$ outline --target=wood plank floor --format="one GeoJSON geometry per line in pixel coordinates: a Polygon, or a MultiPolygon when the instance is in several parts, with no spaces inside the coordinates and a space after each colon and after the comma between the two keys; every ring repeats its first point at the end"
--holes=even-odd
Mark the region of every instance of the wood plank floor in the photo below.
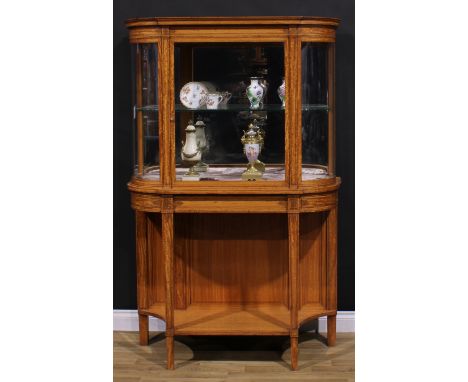
{"type": "Polygon", "coordinates": [[[168,381],[177,382],[266,381],[297,381],[354,382],[354,333],[337,333],[336,346],[329,348],[324,344],[325,338],[314,333],[302,333],[300,337],[299,366],[297,371],[291,371],[289,367],[290,354],[288,337],[198,336],[177,336],[175,343],[175,370],[167,370],[165,364],[165,340],[163,335],[154,333],[149,346],[139,346],[137,332],[114,332],[114,382],[135,382],[168,381]]]}

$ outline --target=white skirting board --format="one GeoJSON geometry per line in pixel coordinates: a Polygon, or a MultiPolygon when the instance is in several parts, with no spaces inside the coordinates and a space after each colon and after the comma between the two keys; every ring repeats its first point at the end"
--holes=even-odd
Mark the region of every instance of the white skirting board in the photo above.
{"type": "MultiPolygon", "coordinates": [[[[113,310],[113,331],[138,331],[138,316],[136,310],[113,310]]],[[[337,311],[337,321],[336,326],[337,332],[355,332],[355,311],[337,311]]],[[[150,331],[165,331],[165,323],[161,320],[150,316],[149,325],[150,331]]],[[[326,332],[327,326],[327,321],[325,316],[318,319],[319,332],[326,332]]],[[[312,322],[310,326],[310,330],[314,327],[312,322]]]]}

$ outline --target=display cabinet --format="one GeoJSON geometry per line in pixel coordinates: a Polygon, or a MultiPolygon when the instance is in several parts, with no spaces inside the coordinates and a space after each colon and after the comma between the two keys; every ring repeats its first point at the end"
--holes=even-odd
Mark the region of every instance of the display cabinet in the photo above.
{"type": "Polygon", "coordinates": [[[167,368],[174,368],[174,335],[274,335],[290,337],[292,370],[298,366],[298,339],[300,326],[310,320],[326,315],[328,345],[334,345],[336,336],[337,270],[337,196],[340,180],[335,173],[335,41],[338,19],[314,17],[172,17],[127,20],[131,50],[133,85],[134,174],[128,186],[136,219],[137,296],[141,345],[148,344],[148,316],[158,317],[166,323],[167,368]]]}

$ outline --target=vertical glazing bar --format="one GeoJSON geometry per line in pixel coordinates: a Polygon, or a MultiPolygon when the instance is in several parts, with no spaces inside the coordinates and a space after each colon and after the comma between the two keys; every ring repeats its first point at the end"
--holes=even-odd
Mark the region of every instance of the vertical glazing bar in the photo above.
{"type": "Polygon", "coordinates": [[[294,130],[290,116],[290,99],[289,92],[291,77],[292,72],[290,67],[292,62],[291,57],[291,38],[289,37],[284,43],[284,75],[286,87],[285,94],[285,109],[284,113],[285,129],[285,181],[289,186],[291,183],[291,179],[292,165],[291,167],[292,151],[293,151],[290,144],[291,140],[291,135],[294,130]]]}
{"type": "Polygon", "coordinates": [[[295,85],[296,93],[296,101],[295,103],[296,107],[294,112],[296,115],[296,124],[295,126],[296,136],[297,134],[295,144],[297,153],[296,156],[297,180],[297,184],[302,183],[302,119],[302,106],[303,102],[302,97],[302,41],[298,38],[296,41],[296,46],[295,50],[296,60],[297,61],[295,69],[296,73],[296,81],[295,85]]]}
{"type": "Polygon", "coordinates": [[[163,63],[163,69],[164,97],[161,97],[164,109],[163,128],[164,134],[163,139],[165,148],[161,153],[161,158],[163,158],[164,164],[163,178],[162,180],[164,187],[169,187],[172,183],[172,178],[175,173],[175,156],[173,146],[174,138],[174,108],[173,104],[174,100],[173,87],[174,72],[173,45],[170,39],[170,33],[168,28],[162,28],[162,55],[161,59],[163,63]]]}
{"type": "Polygon", "coordinates": [[[160,176],[159,180],[163,179],[163,174],[164,170],[162,167],[162,154],[164,151],[163,128],[164,113],[164,109],[161,100],[164,89],[163,84],[164,77],[163,76],[163,60],[162,45],[159,39],[156,46],[158,59],[157,66],[157,80],[158,84],[156,89],[157,93],[158,120],[158,138],[159,146],[158,157],[154,160],[159,164],[160,176]]]}
{"type": "Polygon", "coordinates": [[[298,44],[297,27],[289,27],[289,38],[288,42],[289,48],[289,78],[286,79],[286,117],[290,124],[286,136],[286,144],[289,151],[290,187],[294,188],[298,187],[300,151],[300,141],[298,145],[300,137],[298,133],[298,125],[300,122],[298,115],[298,108],[300,108],[300,81],[301,81],[298,70],[299,63],[298,44]]]}
{"type": "Polygon", "coordinates": [[[328,127],[329,132],[328,137],[328,171],[329,175],[334,176],[336,172],[335,157],[336,153],[335,152],[336,143],[335,142],[335,107],[335,43],[328,45],[327,65],[328,77],[328,127]]]}
{"type": "MultiPolygon", "coordinates": [[[[143,119],[142,112],[140,109],[137,113],[137,147],[138,169],[138,174],[139,176],[143,175],[144,158],[143,151],[143,119]]],[[[141,54],[141,44],[137,44],[136,47],[136,108],[142,108],[142,73],[141,69],[142,65],[141,54]]]]}
{"type": "MultiPolygon", "coordinates": [[[[180,71],[178,75],[180,79],[180,85],[193,81],[193,46],[191,45],[189,46],[183,45],[178,48],[180,52],[180,71]]],[[[174,127],[179,129],[179,133],[181,137],[185,137],[185,129],[187,126],[189,121],[192,120],[195,124],[195,115],[193,112],[189,113],[185,112],[180,114],[179,119],[179,126],[174,127]]],[[[177,146],[180,142],[175,142],[177,146]]],[[[175,83],[172,85],[175,86],[175,83]]],[[[173,131],[175,132],[175,128],[173,131]]]]}

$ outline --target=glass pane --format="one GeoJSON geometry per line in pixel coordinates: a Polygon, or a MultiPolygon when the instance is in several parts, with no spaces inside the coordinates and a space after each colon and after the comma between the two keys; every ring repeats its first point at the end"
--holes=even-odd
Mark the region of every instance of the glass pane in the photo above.
{"type": "Polygon", "coordinates": [[[132,63],[134,66],[133,92],[134,90],[134,142],[135,174],[146,178],[159,179],[159,118],[158,95],[158,52],[156,44],[140,44],[136,45],[132,45],[132,63]]]}
{"type": "Polygon", "coordinates": [[[283,82],[284,72],[284,48],[282,43],[207,43],[187,44],[175,44],[175,67],[176,179],[181,181],[196,180],[234,180],[241,181],[284,180],[285,146],[285,112],[277,90],[283,82]]]}
{"type": "Polygon", "coordinates": [[[309,180],[327,177],[328,153],[328,83],[327,60],[328,44],[308,43],[303,43],[302,46],[302,180],[309,180]]]}

